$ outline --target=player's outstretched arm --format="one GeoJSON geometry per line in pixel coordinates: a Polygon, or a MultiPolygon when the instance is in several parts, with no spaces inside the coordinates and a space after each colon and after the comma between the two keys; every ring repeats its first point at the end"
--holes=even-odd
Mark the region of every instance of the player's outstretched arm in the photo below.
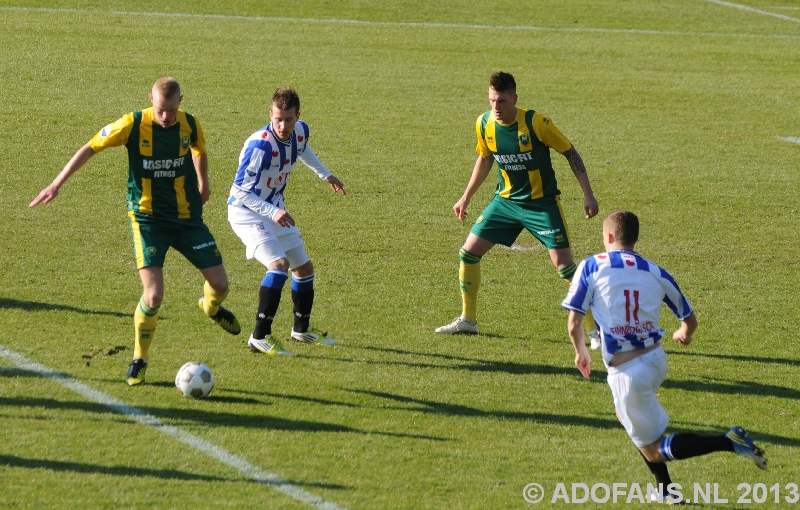
{"type": "Polygon", "coordinates": [[[324,179],[329,183],[332,188],[334,192],[339,192],[345,195],[346,193],[344,188],[344,184],[339,179],[332,175],[331,175],[324,179]]]}
{"type": "Polygon", "coordinates": [[[583,326],[584,314],[570,310],[568,321],[568,330],[570,338],[576,354],[574,362],[576,366],[584,377],[588,380],[591,370],[591,357],[586,346],[584,339],[584,328],[583,326]]]}
{"type": "Polygon", "coordinates": [[[682,321],[680,327],[673,335],[673,339],[674,341],[683,345],[689,345],[692,341],[692,336],[698,325],[698,322],[693,311],[692,314],[682,321]]]}
{"type": "Polygon", "coordinates": [[[563,153],[569,164],[584,193],[584,210],[587,219],[594,217],[599,213],[599,206],[597,201],[593,194],[593,192],[586,169],[581,157],[573,145],[567,152],[563,153]]]}
{"type": "Polygon", "coordinates": [[[29,205],[29,207],[33,207],[41,203],[48,203],[57,197],[61,186],[66,182],[68,178],[83,166],[95,153],[88,143],[77,151],[64,168],[53,181],[50,185],[43,189],[29,205]]]}
{"type": "Polygon", "coordinates": [[[460,221],[465,221],[467,214],[467,207],[472,197],[484,182],[492,168],[493,160],[489,158],[479,155],[477,159],[469,182],[462,196],[453,207],[454,212],[460,221]]]}

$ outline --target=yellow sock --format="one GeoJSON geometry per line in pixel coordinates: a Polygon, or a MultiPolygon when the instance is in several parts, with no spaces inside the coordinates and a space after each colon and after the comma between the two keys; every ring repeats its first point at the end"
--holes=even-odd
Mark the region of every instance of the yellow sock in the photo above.
{"type": "Polygon", "coordinates": [[[462,315],[473,323],[477,322],[477,296],[481,281],[480,258],[468,253],[462,248],[460,255],[461,259],[459,273],[459,283],[462,296],[462,315]]]}
{"type": "Polygon", "coordinates": [[[134,314],[135,340],[134,359],[149,359],[149,348],[153,340],[158,320],[158,311],[159,307],[150,308],[141,297],[134,314]]]}
{"type": "Polygon", "coordinates": [[[596,324],[593,318],[591,307],[586,312],[584,319],[584,330],[587,332],[592,331],[596,328],[596,324]]]}
{"type": "Polygon", "coordinates": [[[217,294],[206,280],[204,284],[204,297],[203,304],[204,312],[208,315],[216,315],[221,304],[228,294],[228,290],[222,294],[217,294]]]}
{"type": "MultiPolygon", "coordinates": [[[[596,324],[593,318],[592,314],[591,309],[587,309],[584,319],[584,331],[587,333],[595,329],[596,329],[596,324]]],[[[567,279],[565,277],[564,281],[569,285],[571,285],[571,278],[567,279]]],[[[574,274],[574,268],[573,271],[574,274]]]]}

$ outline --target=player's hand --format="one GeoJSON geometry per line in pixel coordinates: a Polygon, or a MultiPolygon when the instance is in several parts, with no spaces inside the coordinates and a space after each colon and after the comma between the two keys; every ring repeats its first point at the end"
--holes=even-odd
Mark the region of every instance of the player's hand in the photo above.
{"type": "Polygon", "coordinates": [[[599,205],[596,198],[592,195],[585,197],[584,202],[584,206],[585,216],[587,220],[595,216],[599,213],[599,205]]]}
{"type": "Polygon", "coordinates": [[[324,180],[329,183],[334,191],[335,192],[339,192],[344,195],[346,194],[343,183],[339,179],[332,175],[324,180]]]}
{"type": "Polygon", "coordinates": [[[279,226],[284,227],[290,227],[295,225],[295,221],[286,210],[280,209],[274,214],[272,218],[279,226]]]}
{"type": "Polygon", "coordinates": [[[685,346],[690,344],[692,341],[692,336],[687,334],[685,330],[683,328],[676,330],[673,336],[673,340],[678,343],[685,346]]]}
{"type": "Polygon", "coordinates": [[[469,201],[462,197],[453,207],[454,212],[459,220],[463,222],[467,216],[467,206],[469,201]]]}
{"type": "Polygon", "coordinates": [[[40,203],[48,203],[57,197],[59,192],[59,186],[52,184],[42,190],[37,196],[28,206],[32,208],[40,203]]]}
{"type": "Polygon", "coordinates": [[[580,352],[576,353],[575,364],[585,379],[589,379],[591,371],[590,364],[591,366],[591,356],[588,351],[584,347],[580,352]]]}

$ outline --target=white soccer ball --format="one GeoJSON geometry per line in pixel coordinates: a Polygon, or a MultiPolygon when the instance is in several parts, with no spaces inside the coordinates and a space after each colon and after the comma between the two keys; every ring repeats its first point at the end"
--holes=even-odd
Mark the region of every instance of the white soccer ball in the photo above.
{"type": "Polygon", "coordinates": [[[181,367],[176,376],[175,385],[184,397],[192,397],[198,399],[206,397],[211,391],[214,385],[214,376],[210,368],[205,364],[198,362],[188,362],[181,367]]]}

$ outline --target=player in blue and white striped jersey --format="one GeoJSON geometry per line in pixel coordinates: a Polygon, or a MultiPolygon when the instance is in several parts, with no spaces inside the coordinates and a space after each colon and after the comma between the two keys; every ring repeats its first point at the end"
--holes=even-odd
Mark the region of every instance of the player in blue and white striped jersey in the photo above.
{"type": "Polygon", "coordinates": [[[733,427],[725,435],[705,436],[689,433],[664,435],[670,419],[656,397],[656,392],[665,379],[667,371],[666,355],[661,346],[665,332],[659,325],[662,301],[681,321],[681,326],[673,335],[673,340],[683,345],[690,344],[698,322],[691,306],[670,274],[633,250],[639,235],[639,219],[630,211],[616,211],[607,217],[603,224],[603,240],[606,252],[585,259],[578,267],[562,306],[569,310],[568,331],[576,354],[575,363],[585,378],[589,379],[591,358],[584,341],[583,318],[590,308],[600,333],[603,360],[608,370],[608,382],[612,391],[617,416],[641,454],[660,486],[669,492],[671,481],[665,461],[683,459],[720,451],[734,452],[753,461],[760,469],[766,469],[767,462],[761,449],[755,446],[742,427],[733,427]]]}
{"type": "Polygon", "coordinates": [[[282,289],[291,270],[295,321],[290,336],[295,340],[310,343],[336,343],[333,339],[311,328],[309,324],[314,295],[313,285],[314,273],[313,265],[305,251],[303,240],[294,220],[285,208],[284,195],[291,171],[298,160],[310,168],[322,179],[329,183],[334,191],[345,194],[343,183],[330,172],[314,153],[308,144],[309,126],[299,119],[300,105],[299,97],[293,88],[278,88],[273,96],[270,107],[271,122],[247,138],[239,158],[239,167],[230,192],[228,211],[228,218],[234,231],[246,245],[246,257],[256,259],[268,268],[260,287],[255,329],[248,342],[249,349],[273,355],[290,355],[271,336],[272,321],[279,305],[282,289]]]}

